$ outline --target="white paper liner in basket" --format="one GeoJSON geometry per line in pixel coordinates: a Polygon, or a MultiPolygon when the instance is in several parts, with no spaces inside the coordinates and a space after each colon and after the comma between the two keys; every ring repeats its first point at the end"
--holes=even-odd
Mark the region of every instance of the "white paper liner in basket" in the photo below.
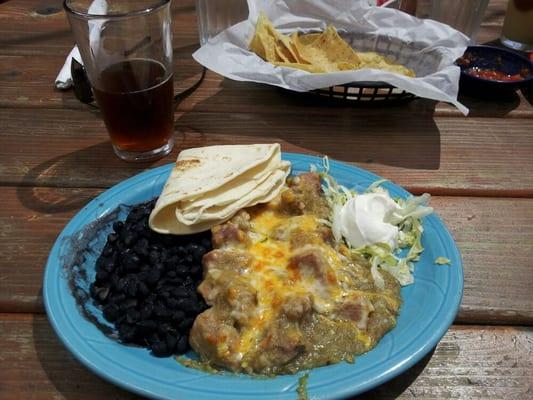
{"type": "Polygon", "coordinates": [[[468,109],[457,100],[460,70],[453,62],[465,52],[469,39],[457,30],[435,21],[418,19],[397,10],[380,7],[370,7],[363,1],[327,0],[248,0],[250,12],[248,19],[227,29],[212,39],[193,54],[196,61],[219,74],[231,79],[269,84],[300,92],[309,91],[353,82],[366,81],[384,82],[421,97],[453,103],[464,115],[468,114],[468,109]],[[322,31],[330,24],[334,25],[345,39],[358,51],[377,51],[416,71],[416,79],[376,69],[364,69],[331,73],[313,73],[285,67],[278,67],[266,62],[247,49],[255,30],[255,23],[261,10],[267,15],[277,29],[286,34],[296,30],[301,32],[322,31]]]}

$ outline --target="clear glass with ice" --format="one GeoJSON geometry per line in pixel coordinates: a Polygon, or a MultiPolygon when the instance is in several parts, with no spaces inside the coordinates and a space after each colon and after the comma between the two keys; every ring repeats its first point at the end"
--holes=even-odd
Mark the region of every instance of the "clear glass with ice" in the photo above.
{"type": "Polygon", "coordinates": [[[248,18],[248,8],[246,0],[196,0],[196,6],[200,44],[202,45],[222,31],[231,26],[248,18]]]}
{"type": "Polygon", "coordinates": [[[462,32],[474,42],[484,16],[489,0],[449,0],[445,1],[439,0],[432,0],[431,9],[429,14],[429,18],[446,24],[462,32]]]}

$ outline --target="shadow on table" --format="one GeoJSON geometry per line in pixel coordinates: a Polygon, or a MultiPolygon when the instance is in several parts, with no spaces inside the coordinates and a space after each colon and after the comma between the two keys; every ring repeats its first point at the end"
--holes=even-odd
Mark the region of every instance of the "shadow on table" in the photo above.
{"type": "Polygon", "coordinates": [[[440,133],[433,117],[435,102],[416,100],[408,104],[382,107],[356,107],[352,105],[334,105],[312,96],[297,95],[270,87],[255,84],[236,82],[224,79],[217,93],[210,97],[195,104],[192,111],[181,114],[176,121],[176,129],[186,134],[207,135],[215,140],[215,144],[243,142],[278,141],[285,144],[286,149],[318,154],[325,154],[337,160],[367,163],[377,163],[405,168],[431,170],[438,169],[440,164],[440,133]],[[250,102],[244,105],[243,99],[238,99],[241,93],[246,93],[250,102]],[[211,110],[223,110],[226,112],[208,112],[211,110]]]}
{"type": "Polygon", "coordinates": [[[37,357],[41,365],[49,380],[64,399],[70,400],[74,400],[88,397],[105,399],[138,400],[142,398],[125,391],[101,379],[78,362],[67,350],[60,342],[47,320],[40,317],[34,317],[32,326],[33,334],[33,341],[37,357]]]}
{"type": "Polygon", "coordinates": [[[435,352],[435,348],[424,357],[415,365],[397,377],[373,389],[358,396],[351,398],[351,400],[368,400],[376,398],[383,399],[395,399],[401,396],[404,392],[409,391],[410,393],[409,397],[416,397],[416,394],[411,391],[410,387],[413,383],[423,371],[435,352]]]}
{"type": "Polygon", "coordinates": [[[34,167],[28,171],[17,185],[17,196],[19,200],[26,208],[43,213],[56,213],[79,209],[89,201],[93,194],[86,191],[78,191],[78,188],[97,188],[108,187],[145,169],[152,166],[156,162],[129,163],[122,161],[114,153],[108,140],[85,148],[50,159],[34,167]],[[51,187],[56,189],[50,191],[51,187]]]}
{"type": "Polygon", "coordinates": [[[515,92],[504,91],[502,92],[487,92],[479,93],[465,90],[460,93],[458,100],[470,110],[469,117],[480,117],[499,118],[504,117],[520,105],[520,96],[515,92]]]}

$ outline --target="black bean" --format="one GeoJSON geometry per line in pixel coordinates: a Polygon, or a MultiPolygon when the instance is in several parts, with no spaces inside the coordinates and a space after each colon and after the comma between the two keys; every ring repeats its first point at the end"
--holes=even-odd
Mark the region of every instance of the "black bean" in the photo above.
{"type": "Polygon", "coordinates": [[[152,264],[156,264],[160,259],[160,252],[155,250],[151,250],[149,253],[149,262],[152,264]]]}
{"type": "Polygon", "coordinates": [[[158,332],[161,334],[174,334],[176,333],[176,329],[169,323],[165,322],[160,322],[158,328],[158,332]]]}
{"type": "Polygon", "coordinates": [[[180,305],[182,310],[186,312],[188,314],[194,314],[195,308],[195,302],[189,298],[183,298],[182,300],[180,305]]]}
{"type": "Polygon", "coordinates": [[[148,256],[149,252],[148,247],[148,243],[147,239],[143,238],[141,238],[141,239],[137,241],[133,249],[135,253],[139,255],[140,256],[148,256]]]}
{"type": "Polygon", "coordinates": [[[99,301],[103,303],[104,302],[105,302],[110,292],[110,287],[106,286],[104,287],[99,288],[99,290],[97,294],[98,298],[99,301]]]}
{"type": "Polygon", "coordinates": [[[166,275],[167,277],[171,278],[175,278],[177,275],[175,271],[171,270],[167,272],[166,275]]]}
{"type": "Polygon", "coordinates": [[[113,224],[113,231],[107,237],[107,241],[95,265],[95,282],[90,285],[90,295],[102,309],[105,318],[115,325],[119,338],[122,342],[135,343],[151,348],[154,355],[164,356],[188,351],[188,334],[196,315],[206,309],[208,305],[195,293],[202,276],[201,260],[204,254],[211,249],[210,232],[187,236],[162,235],[151,230],[148,225],[148,218],[156,200],[131,207],[125,222],[118,221],[113,224]]]}
{"type": "Polygon", "coordinates": [[[166,261],[167,260],[169,256],[169,252],[166,248],[162,248],[160,254],[160,258],[162,262],[166,261]]]}
{"type": "Polygon", "coordinates": [[[155,315],[160,318],[165,318],[169,316],[169,312],[168,310],[163,304],[159,303],[155,305],[154,310],[155,315]]]}
{"type": "Polygon", "coordinates": [[[206,251],[206,252],[211,249],[212,243],[211,245],[211,240],[207,238],[203,238],[201,242],[202,246],[206,251]]]}
{"type": "Polygon", "coordinates": [[[103,309],[103,314],[104,318],[111,322],[114,322],[118,317],[119,313],[119,309],[117,305],[115,304],[107,304],[103,309]]]}
{"type": "Polygon", "coordinates": [[[138,291],[142,296],[146,296],[150,293],[150,289],[148,287],[145,283],[141,281],[142,282],[138,282],[138,291]]]}
{"type": "Polygon", "coordinates": [[[152,344],[151,347],[152,353],[157,357],[164,357],[168,356],[172,354],[168,349],[166,344],[164,341],[160,341],[152,344]]]}
{"type": "Polygon", "coordinates": [[[207,309],[207,305],[205,303],[201,302],[195,302],[194,311],[193,309],[193,314],[197,315],[201,313],[207,309]]]}
{"type": "Polygon", "coordinates": [[[176,348],[177,342],[177,340],[176,336],[169,334],[168,333],[165,337],[165,341],[169,352],[172,353],[174,353],[176,348]]]}
{"type": "Polygon", "coordinates": [[[122,260],[122,265],[129,271],[135,271],[139,270],[141,261],[138,255],[134,253],[127,253],[122,260]]]}
{"type": "MultiPolygon", "coordinates": [[[[149,333],[146,338],[146,341],[151,348],[152,343],[160,342],[161,340],[157,331],[152,331],[154,332],[149,333]]],[[[157,325],[156,328],[157,330],[157,325]]]]}
{"type": "Polygon", "coordinates": [[[175,267],[180,261],[180,257],[179,257],[176,255],[171,255],[173,256],[168,257],[165,262],[165,266],[167,270],[173,270],[175,267]]]}
{"type": "Polygon", "coordinates": [[[171,309],[175,309],[177,308],[179,303],[177,299],[173,298],[168,298],[166,301],[167,306],[171,309]]]}
{"type": "Polygon", "coordinates": [[[161,276],[161,271],[156,268],[152,269],[147,275],[146,279],[146,283],[153,285],[157,284],[161,276]]]}
{"type": "Polygon", "coordinates": [[[101,269],[97,271],[96,276],[96,281],[103,282],[107,281],[109,277],[109,273],[105,270],[103,269],[101,269]]]}
{"type": "Polygon", "coordinates": [[[181,258],[186,256],[187,252],[185,247],[183,246],[180,246],[176,247],[176,254],[181,258]]]}
{"type": "Polygon", "coordinates": [[[175,270],[178,275],[182,277],[186,277],[189,273],[189,268],[185,265],[178,265],[175,270]]]}
{"type": "Polygon", "coordinates": [[[140,312],[141,314],[141,319],[145,320],[151,317],[153,312],[153,305],[149,303],[145,303],[142,307],[140,312]]]}
{"type": "Polygon", "coordinates": [[[196,286],[196,281],[189,275],[187,275],[184,280],[183,285],[184,286],[189,287],[196,286]]]}
{"type": "Polygon", "coordinates": [[[128,310],[126,309],[137,307],[138,303],[136,299],[132,298],[127,298],[120,304],[120,308],[123,310],[128,310]]]}
{"type": "Polygon", "coordinates": [[[180,277],[172,278],[168,278],[167,276],[166,280],[167,284],[171,286],[172,286],[172,288],[178,287],[183,285],[183,279],[180,277]]]}
{"type": "Polygon", "coordinates": [[[188,349],[188,343],[187,336],[185,335],[181,335],[177,341],[176,348],[176,353],[181,354],[185,353],[188,349]]]}
{"type": "Polygon", "coordinates": [[[178,323],[182,321],[185,317],[185,313],[183,311],[179,310],[174,310],[173,312],[172,310],[171,318],[172,320],[178,323]]]}
{"type": "Polygon", "coordinates": [[[138,330],[144,334],[145,335],[149,333],[153,332],[158,329],[157,323],[153,320],[145,319],[145,320],[138,321],[136,325],[138,330]]]}
{"type": "Polygon", "coordinates": [[[117,291],[121,292],[125,292],[127,286],[127,282],[126,278],[121,278],[117,281],[116,286],[117,291]]]}
{"type": "Polygon", "coordinates": [[[111,243],[106,243],[102,252],[102,255],[106,257],[110,256],[114,253],[114,249],[111,243]]]}
{"type": "Polygon", "coordinates": [[[116,263],[114,259],[110,258],[106,258],[103,263],[103,267],[106,271],[110,273],[114,271],[116,267],[116,263]]]}
{"type": "Polygon", "coordinates": [[[89,291],[91,297],[96,300],[98,297],[98,292],[99,288],[97,284],[94,282],[90,284],[89,291]]]}
{"type": "Polygon", "coordinates": [[[188,297],[190,293],[191,292],[184,287],[177,287],[172,290],[172,294],[177,297],[188,297]]]}
{"type": "Polygon", "coordinates": [[[180,323],[179,323],[177,327],[180,332],[184,333],[189,331],[193,324],[194,320],[194,318],[189,318],[191,317],[183,319],[180,323]]]}
{"type": "Polygon", "coordinates": [[[137,235],[136,233],[131,231],[128,231],[124,233],[123,240],[125,245],[127,246],[131,246],[136,241],[138,236],[137,235]]]}
{"type": "Polygon", "coordinates": [[[200,275],[202,272],[202,267],[199,265],[195,265],[191,267],[190,272],[193,275],[200,275]]]}
{"type": "Polygon", "coordinates": [[[128,343],[134,341],[137,331],[136,333],[136,328],[132,325],[125,323],[121,323],[118,328],[119,332],[119,336],[122,341],[128,343]]]}
{"type": "Polygon", "coordinates": [[[110,296],[108,301],[111,303],[113,303],[118,304],[123,302],[126,298],[125,294],[121,293],[114,293],[114,294],[110,296]]]}
{"type": "Polygon", "coordinates": [[[138,282],[136,281],[131,281],[128,285],[127,289],[127,293],[130,297],[134,297],[137,295],[138,289],[138,282]]]}
{"type": "Polygon", "coordinates": [[[113,223],[113,229],[116,233],[120,233],[122,230],[124,226],[124,223],[121,221],[117,221],[113,223]]]}
{"type": "Polygon", "coordinates": [[[126,313],[126,320],[129,324],[133,324],[138,321],[139,321],[140,317],[140,312],[135,309],[136,308],[129,308],[126,313]]]}

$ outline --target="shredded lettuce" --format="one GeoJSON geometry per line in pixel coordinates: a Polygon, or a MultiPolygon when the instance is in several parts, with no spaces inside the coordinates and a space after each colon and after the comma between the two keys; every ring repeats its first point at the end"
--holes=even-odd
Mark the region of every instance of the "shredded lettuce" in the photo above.
{"type": "Polygon", "coordinates": [[[451,264],[451,260],[445,257],[440,256],[435,259],[435,263],[441,265],[449,265],[451,264]]]}
{"type": "MultiPolygon", "coordinates": [[[[369,261],[371,266],[370,271],[377,287],[383,289],[385,284],[381,271],[386,271],[391,275],[403,286],[413,283],[414,262],[420,260],[420,255],[424,250],[421,241],[423,230],[421,219],[434,211],[427,204],[431,196],[426,193],[420,196],[412,196],[406,199],[393,199],[400,206],[386,215],[384,221],[397,226],[399,231],[397,248],[392,248],[386,243],[377,243],[360,248],[352,248],[348,242],[341,235],[341,211],[344,204],[351,199],[359,195],[357,191],[351,190],[344,186],[337,183],[335,179],[329,174],[329,160],[324,156],[321,171],[316,166],[312,166],[311,170],[319,173],[322,180],[322,189],[331,210],[331,214],[327,225],[331,227],[333,235],[337,243],[344,243],[352,253],[364,257],[369,261]],[[408,251],[404,257],[398,256],[404,249],[408,251]]],[[[381,186],[386,180],[382,179],[371,184],[364,193],[384,192],[388,194],[387,190],[381,186]]],[[[440,257],[436,261],[448,260],[440,257]]]]}
{"type": "Polygon", "coordinates": [[[392,224],[397,225],[409,218],[419,219],[432,213],[434,210],[426,205],[431,195],[425,193],[420,196],[412,196],[406,200],[400,199],[396,200],[397,204],[401,207],[397,210],[392,210],[385,216],[384,221],[392,224]]]}
{"type": "Polygon", "coordinates": [[[379,289],[383,290],[385,286],[384,280],[381,273],[379,272],[378,267],[380,265],[381,261],[379,257],[375,256],[372,260],[371,263],[371,267],[370,271],[375,284],[379,289]]]}

